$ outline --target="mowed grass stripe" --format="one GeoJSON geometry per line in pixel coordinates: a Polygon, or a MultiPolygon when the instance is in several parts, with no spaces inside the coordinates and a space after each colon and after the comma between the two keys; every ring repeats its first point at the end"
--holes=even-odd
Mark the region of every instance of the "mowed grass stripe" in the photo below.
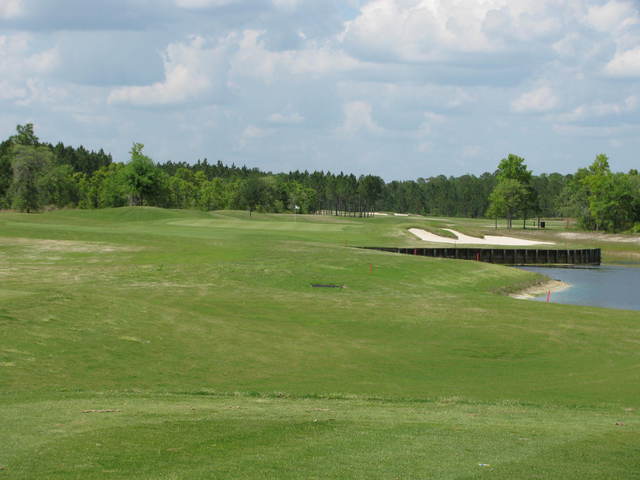
{"type": "Polygon", "coordinates": [[[6,458],[13,467],[12,478],[146,478],[320,478],[484,478],[572,478],[634,478],[634,468],[638,466],[633,436],[638,434],[638,427],[621,423],[637,421],[637,413],[616,414],[600,409],[577,409],[458,403],[454,398],[426,404],[373,402],[360,400],[299,400],[237,397],[225,398],[206,398],[190,396],[143,398],[104,396],[15,404],[3,407],[9,432],[21,432],[5,436],[6,458]],[[28,455],[36,449],[40,454],[36,463],[28,455]]]}

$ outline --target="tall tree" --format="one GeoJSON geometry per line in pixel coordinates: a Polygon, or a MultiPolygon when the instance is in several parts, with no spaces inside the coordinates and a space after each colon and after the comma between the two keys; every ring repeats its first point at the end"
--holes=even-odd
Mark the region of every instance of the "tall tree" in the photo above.
{"type": "Polygon", "coordinates": [[[606,223],[609,212],[613,207],[614,199],[612,198],[613,178],[608,161],[608,157],[604,154],[599,154],[590,166],[588,170],[588,174],[583,178],[581,183],[587,192],[589,205],[589,212],[595,224],[596,232],[602,228],[607,229],[606,223]]]}
{"type": "Polygon", "coordinates": [[[529,214],[533,212],[537,213],[539,209],[536,192],[532,185],[532,172],[527,169],[524,158],[518,156],[510,153],[508,156],[500,161],[496,174],[499,183],[508,179],[518,181],[525,192],[520,204],[519,210],[522,214],[524,227],[526,227],[526,221],[529,214]]]}
{"type": "Polygon", "coordinates": [[[248,208],[250,217],[254,209],[256,209],[262,203],[266,190],[266,186],[262,178],[254,177],[250,177],[243,181],[240,190],[240,198],[242,202],[248,208]]]}
{"type": "Polygon", "coordinates": [[[558,173],[544,174],[538,176],[534,176],[532,180],[532,185],[537,194],[540,215],[547,217],[557,217],[563,215],[562,210],[561,195],[571,176],[566,176],[558,173]]]}
{"type": "Polygon", "coordinates": [[[0,209],[9,207],[11,202],[9,196],[9,189],[12,181],[13,173],[11,165],[11,152],[12,142],[8,140],[0,143],[0,209]]]}
{"type": "Polygon", "coordinates": [[[512,229],[512,221],[514,214],[522,208],[522,204],[526,201],[527,189],[517,180],[509,178],[503,178],[497,185],[492,192],[489,198],[490,204],[489,208],[487,212],[487,216],[494,217],[504,216],[507,220],[507,228],[512,229]]]}
{"type": "Polygon", "coordinates": [[[32,123],[29,123],[24,125],[17,125],[16,128],[17,133],[14,136],[10,137],[10,141],[14,144],[29,146],[36,146],[40,145],[39,139],[34,132],[34,127],[32,123]]]}
{"type": "Polygon", "coordinates": [[[47,169],[53,165],[54,156],[48,147],[16,144],[12,147],[11,160],[13,175],[10,192],[13,208],[28,213],[40,210],[46,198],[46,192],[44,180],[47,169]]]}
{"type": "Polygon", "coordinates": [[[198,207],[204,211],[208,211],[222,209],[227,206],[226,198],[225,183],[221,178],[216,178],[204,182],[200,185],[198,199],[198,207]]]}
{"type": "Polygon", "coordinates": [[[39,146],[39,138],[35,135],[33,124],[16,125],[16,134],[10,137],[5,141],[0,144],[0,208],[7,207],[13,204],[9,190],[11,186],[14,173],[12,166],[13,147],[16,145],[31,146],[39,146]]]}
{"type": "Polygon", "coordinates": [[[358,182],[358,193],[361,199],[361,214],[366,215],[374,210],[378,201],[382,194],[384,187],[384,182],[381,177],[370,175],[361,176],[358,182]]]}
{"type": "Polygon", "coordinates": [[[131,159],[124,171],[124,178],[129,194],[129,204],[135,206],[150,204],[150,201],[159,194],[162,187],[162,179],[160,170],[155,165],[153,161],[147,156],[143,152],[144,145],[140,143],[134,143],[130,151],[131,159]]]}

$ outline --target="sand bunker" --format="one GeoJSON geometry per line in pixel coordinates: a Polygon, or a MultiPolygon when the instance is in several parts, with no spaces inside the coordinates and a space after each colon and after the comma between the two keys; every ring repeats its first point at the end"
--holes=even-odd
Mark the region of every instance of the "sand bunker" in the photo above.
{"type": "Polygon", "coordinates": [[[547,245],[554,245],[554,242],[543,242],[526,240],[512,237],[498,236],[486,236],[482,238],[468,236],[451,229],[442,229],[454,234],[457,238],[452,238],[440,236],[424,230],[416,228],[410,228],[409,232],[421,239],[428,242],[452,244],[469,245],[488,245],[511,246],[524,246],[547,245]]]}

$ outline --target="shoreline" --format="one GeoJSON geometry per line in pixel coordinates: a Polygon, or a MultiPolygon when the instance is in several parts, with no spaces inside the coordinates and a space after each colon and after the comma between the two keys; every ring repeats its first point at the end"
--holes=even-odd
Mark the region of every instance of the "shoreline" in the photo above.
{"type": "Polygon", "coordinates": [[[552,293],[563,291],[571,287],[573,285],[557,280],[549,280],[510,294],[509,296],[516,299],[526,300],[530,300],[543,295],[550,291],[552,293]]]}

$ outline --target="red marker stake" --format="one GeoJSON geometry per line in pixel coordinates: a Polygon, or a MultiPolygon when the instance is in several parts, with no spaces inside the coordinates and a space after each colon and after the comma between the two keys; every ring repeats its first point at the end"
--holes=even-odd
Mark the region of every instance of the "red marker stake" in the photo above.
{"type": "Polygon", "coordinates": [[[548,304],[550,301],[551,295],[551,291],[549,290],[547,294],[547,300],[546,300],[548,304]]]}
{"type": "Polygon", "coordinates": [[[373,269],[373,267],[371,263],[370,265],[370,275],[372,273],[373,269]]]}

